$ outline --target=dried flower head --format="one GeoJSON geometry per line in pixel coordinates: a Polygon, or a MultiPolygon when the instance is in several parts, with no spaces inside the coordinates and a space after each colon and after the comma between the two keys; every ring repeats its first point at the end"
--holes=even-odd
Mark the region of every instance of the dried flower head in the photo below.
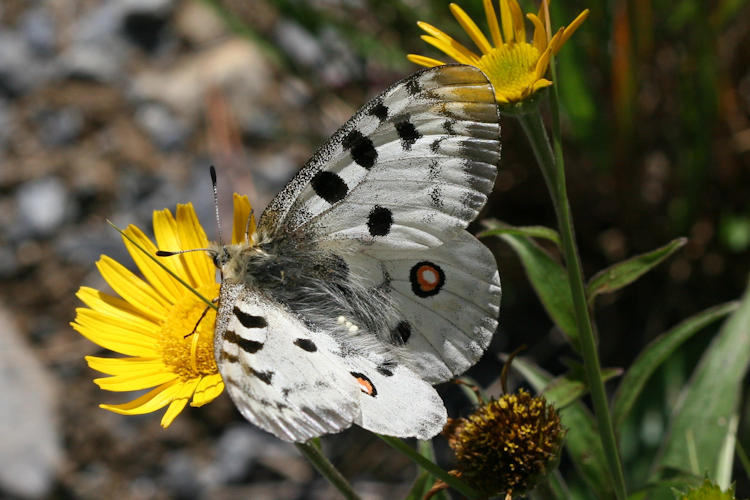
{"type": "Polygon", "coordinates": [[[534,487],[538,481],[556,466],[565,432],[561,424],[558,412],[541,397],[533,397],[523,389],[514,394],[506,394],[499,399],[486,402],[467,417],[452,420],[444,431],[455,454],[461,476],[485,494],[492,495],[503,493],[522,493],[534,487]]]}

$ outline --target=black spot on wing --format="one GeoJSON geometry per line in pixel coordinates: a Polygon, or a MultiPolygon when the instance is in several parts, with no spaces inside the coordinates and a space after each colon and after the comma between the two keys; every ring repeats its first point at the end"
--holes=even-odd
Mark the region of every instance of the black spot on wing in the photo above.
{"type": "Polygon", "coordinates": [[[383,104],[382,100],[378,100],[378,101],[374,103],[368,113],[369,114],[378,118],[381,122],[386,120],[388,116],[389,111],[387,107],[383,104]]]}
{"type": "Polygon", "coordinates": [[[263,348],[263,343],[257,341],[246,339],[242,337],[235,332],[231,330],[227,330],[224,334],[223,339],[227,342],[234,344],[249,354],[253,354],[257,352],[263,348]]]}
{"type": "Polygon", "coordinates": [[[343,199],[348,194],[348,187],[341,177],[335,173],[327,171],[318,171],[313,177],[311,181],[311,185],[316,194],[327,202],[333,204],[343,199]]]}
{"type": "Polygon", "coordinates": [[[406,150],[410,150],[412,146],[422,135],[411,122],[407,119],[396,122],[395,127],[398,134],[401,139],[402,147],[406,150]]]}
{"type": "Polygon", "coordinates": [[[418,94],[422,91],[421,85],[416,77],[413,77],[407,82],[405,87],[409,95],[414,96],[418,94]]]}
{"type": "Polygon", "coordinates": [[[393,222],[392,212],[387,208],[375,205],[369,214],[367,224],[369,232],[372,236],[384,236],[389,233],[393,222]]]}
{"type": "Polygon", "coordinates": [[[448,119],[443,122],[442,126],[445,132],[450,135],[456,135],[456,133],[454,129],[454,125],[456,124],[456,120],[454,119],[448,119]]]}
{"type": "Polygon", "coordinates": [[[392,341],[396,344],[401,345],[406,344],[409,339],[411,335],[411,326],[409,322],[405,320],[401,320],[391,332],[392,341]]]}
{"type": "Polygon", "coordinates": [[[432,203],[436,208],[441,209],[444,207],[442,196],[440,185],[436,185],[431,188],[429,195],[432,203]]]}
{"type": "Polygon", "coordinates": [[[299,338],[294,341],[295,345],[308,352],[313,352],[317,351],[316,345],[309,339],[299,338]]]}
{"type": "Polygon", "coordinates": [[[395,367],[395,363],[391,361],[392,362],[386,362],[382,364],[377,367],[377,371],[381,374],[387,377],[390,377],[394,375],[393,370],[395,367]]]}
{"type": "Polygon", "coordinates": [[[266,319],[261,316],[257,316],[251,315],[243,311],[236,306],[233,309],[233,313],[245,328],[265,328],[267,325],[266,319]]]}
{"type": "Polygon", "coordinates": [[[260,371],[250,368],[250,372],[259,379],[266,384],[270,386],[274,372],[272,371],[260,371]]]}
{"type": "Polygon", "coordinates": [[[342,146],[346,149],[350,150],[352,158],[357,164],[369,170],[374,165],[378,155],[373,143],[369,138],[363,135],[358,129],[354,129],[342,139],[342,146]]]}
{"type": "Polygon", "coordinates": [[[434,159],[430,161],[429,168],[428,172],[427,179],[431,181],[435,181],[438,177],[441,169],[439,160],[434,159]]]}
{"type": "Polygon", "coordinates": [[[220,360],[225,361],[231,363],[238,363],[239,361],[239,357],[229,353],[226,351],[222,350],[220,354],[220,360]]]}

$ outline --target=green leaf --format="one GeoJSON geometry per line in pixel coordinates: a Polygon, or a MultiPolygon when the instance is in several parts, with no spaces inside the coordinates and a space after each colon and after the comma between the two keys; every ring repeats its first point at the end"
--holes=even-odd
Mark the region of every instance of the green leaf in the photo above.
{"type": "Polygon", "coordinates": [[[612,292],[628,285],[656,266],[687,243],[687,238],[676,238],[666,245],[651,251],[638,255],[617,263],[595,274],[588,283],[586,292],[589,304],[593,304],[594,298],[600,294],[612,292]]]}
{"type": "Polygon", "coordinates": [[[559,263],[554,260],[541,248],[527,237],[506,233],[499,236],[509,244],[520,258],[531,284],[549,315],[555,323],[568,338],[574,347],[578,349],[579,339],[579,333],[576,321],[571,291],[569,285],[567,272],[559,263]]]}
{"type": "MultiPolygon", "coordinates": [[[[595,493],[598,498],[614,498],[614,492],[610,483],[606,460],[599,435],[597,434],[596,427],[590,411],[579,401],[559,410],[562,423],[567,430],[565,445],[567,452],[581,476],[591,490],[595,493]]],[[[512,367],[521,373],[533,388],[540,393],[552,380],[552,376],[537,366],[517,356],[513,361],[512,367]]],[[[548,402],[559,408],[556,394],[543,394],[548,402]]]]}
{"type": "Polygon", "coordinates": [[[658,368],[679,346],[693,335],[715,321],[736,310],[740,306],[738,302],[734,301],[707,309],[683,321],[655,339],[643,350],[632,364],[621,381],[613,400],[612,412],[613,424],[617,433],[649,378],[658,368]]]}
{"type": "MultiPolygon", "coordinates": [[[[422,500],[427,492],[429,491],[435,482],[436,478],[423,468],[418,468],[419,473],[409,492],[404,500],[422,500]]],[[[436,462],[432,441],[417,440],[417,449],[418,453],[433,463],[436,462]]],[[[432,498],[435,500],[448,500],[444,491],[439,491],[432,498]]]]}
{"type": "Polygon", "coordinates": [[[499,236],[503,234],[510,234],[518,236],[524,236],[545,239],[554,242],[558,248],[561,244],[558,232],[553,229],[543,226],[512,226],[496,219],[488,219],[481,222],[487,229],[476,235],[480,238],[491,236],[499,236]]]}
{"type": "Polygon", "coordinates": [[[671,421],[670,430],[656,463],[655,473],[668,469],[693,472],[689,459],[689,446],[693,448],[699,474],[707,473],[709,477],[716,477],[723,447],[733,416],[738,410],[742,388],[742,382],[750,365],[750,291],[747,291],[739,307],[727,320],[704,354],[683,393],[671,421]]]}
{"type": "MultiPolygon", "coordinates": [[[[564,408],[585,395],[588,391],[585,372],[576,370],[553,380],[544,390],[545,397],[555,401],[558,408],[564,408]]],[[[622,369],[618,368],[610,368],[606,369],[602,369],[602,380],[606,381],[618,376],[622,373],[622,369]]]]}

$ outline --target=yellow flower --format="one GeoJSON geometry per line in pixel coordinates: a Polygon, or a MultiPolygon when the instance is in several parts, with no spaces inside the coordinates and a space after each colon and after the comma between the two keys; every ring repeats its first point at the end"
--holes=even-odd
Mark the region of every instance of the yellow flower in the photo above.
{"type": "MultiPolygon", "coordinates": [[[[497,102],[501,105],[525,100],[540,90],[553,84],[550,80],[545,79],[550,57],[558,52],[562,46],[588,16],[588,8],[580,13],[567,28],[561,27],[550,39],[544,5],[540,9],[538,14],[529,13],[525,15],[534,26],[532,42],[528,42],[522,12],[517,0],[499,0],[500,14],[500,24],[491,0],[484,0],[484,8],[492,40],[492,44],[465,11],[455,3],[450,3],[450,9],[455,18],[479,49],[481,57],[442,31],[425,22],[418,22],[418,26],[428,34],[420,38],[460,63],[477,67],[485,73],[494,87],[497,102]]],[[[439,60],[410,53],[407,57],[410,61],[423,66],[430,67],[446,64],[439,60]]]]}
{"type": "MultiPolygon", "coordinates": [[[[191,406],[202,406],[220,395],[224,387],[214,359],[213,348],[215,310],[146,255],[131,242],[123,238],[126,247],[145,279],[139,278],[113,259],[103,255],[96,264],[103,277],[120,298],[83,285],[76,295],[89,307],[78,308],[71,326],[82,335],[102,347],[126,356],[118,358],[86,356],[90,368],[110,376],[93,380],[101,389],[112,391],[137,391],[152,388],[149,392],[125,404],[100,404],[101,408],[125,415],[144,414],[169,406],[160,423],[166,429],[192,398],[191,406]]],[[[171,250],[207,248],[209,243],[191,204],[177,206],[176,219],[169,210],[155,211],[152,219],[157,246],[136,226],[130,225],[124,233],[153,256],[157,249],[171,250]]],[[[159,257],[159,262],[210,301],[218,296],[219,286],[211,259],[205,252],[192,252],[169,257],[159,257]]],[[[234,194],[233,244],[244,240],[245,226],[251,211],[247,197],[234,194]]],[[[249,228],[251,235],[255,227],[253,221],[249,228]]]]}

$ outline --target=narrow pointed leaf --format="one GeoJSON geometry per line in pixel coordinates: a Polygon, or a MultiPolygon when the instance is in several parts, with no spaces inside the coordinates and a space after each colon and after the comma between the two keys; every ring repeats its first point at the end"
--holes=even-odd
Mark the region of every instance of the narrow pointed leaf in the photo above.
{"type": "Polygon", "coordinates": [[[512,226],[496,219],[490,219],[482,222],[487,229],[476,235],[481,238],[491,236],[499,236],[503,234],[510,234],[518,236],[524,236],[545,239],[554,242],[558,248],[561,244],[559,234],[554,229],[543,226],[512,226]]]}
{"type": "Polygon", "coordinates": [[[510,245],[519,257],[533,287],[550,317],[571,342],[574,347],[578,347],[579,335],[567,272],[564,267],[554,260],[540,247],[527,237],[506,233],[499,236],[510,245]]]}
{"type": "MultiPolygon", "coordinates": [[[[545,397],[555,399],[557,408],[564,408],[588,393],[585,377],[585,373],[569,373],[564,376],[554,379],[549,383],[544,390],[545,397]]],[[[622,369],[618,368],[607,368],[602,370],[602,380],[606,381],[618,376],[622,373],[622,369]]]]}
{"type": "Polygon", "coordinates": [[[740,303],[733,301],[703,311],[683,321],[668,331],[659,336],[643,349],[638,357],[628,369],[619,386],[613,400],[612,412],[613,424],[616,432],[620,429],[649,378],[670,355],[683,343],[692,336],[707,326],[737,309],[740,303]]]}
{"type": "Polygon", "coordinates": [[[693,472],[690,462],[688,445],[694,448],[699,474],[707,473],[708,477],[716,477],[722,449],[733,416],[738,410],[744,379],[750,364],[750,292],[746,292],[738,308],[725,322],[717,335],[704,353],[681,397],[670,424],[670,430],[656,463],[655,475],[666,469],[693,472]],[[690,444],[687,436],[692,436],[690,444]]]}
{"type": "MultiPolygon", "coordinates": [[[[578,401],[568,406],[559,410],[562,423],[567,430],[565,441],[565,447],[570,458],[581,476],[598,498],[614,498],[614,492],[610,484],[605,455],[591,413],[582,402],[578,401]]],[[[512,367],[523,375],[526,380],[537,392],[541,392],[552,380],[552,376],[537,366],[521,358],[517,357],[513,360],[512,367]]],[[[550,404],[557,406],[557,395],[542,393],[550,404]]]]}
{"type": "Polygon", "coordinates": [[[676,238],[666,245],[651,251],[629,258],[603,270],[593,276],[589,282],[586,290],[589,303],[591,304],[597,295],[615,291],[628,285],[656,266],[687,243],[687,238],[676,238]]]}

